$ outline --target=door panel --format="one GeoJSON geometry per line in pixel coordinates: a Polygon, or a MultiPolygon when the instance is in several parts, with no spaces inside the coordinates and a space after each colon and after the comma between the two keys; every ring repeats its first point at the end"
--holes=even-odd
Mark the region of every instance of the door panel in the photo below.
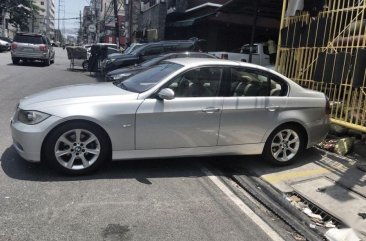
{"type": "Polygon", "coordinates": [[[218,137],[219,125],[223,102],[223,97],[198,97],[194,98],[176,98],[172,100],[168,100],[146,99],[139,108],[136,115],[136,149],[140,150],[151,149],[181,148],[196,147],[205,147],[217,145],[218,137]]]}
{"type": "Polygon", "coordinates": [[[276,121],[281,112],[285,109],[286,103],[286,97],[227,97],[224,99],[223,110],[220,125],[219,140],[218,145],[233,145],[255,143],[260,143],[266,132],[269,129],[276,125],[276,121]]]}
{"type": "Polygon", "coordinates": [[[287,99],[287,88],[285,82],[273,76],[265,71],[251,68],[236,67],[231,69],[230,74],[231,83],[228,95],[224,100],[223,109],[220,125],[219,140],[218,145],[232,145],[256,143],[260,143],[267,131],[277,125],[279,115],[286,109],[287,99]]]}

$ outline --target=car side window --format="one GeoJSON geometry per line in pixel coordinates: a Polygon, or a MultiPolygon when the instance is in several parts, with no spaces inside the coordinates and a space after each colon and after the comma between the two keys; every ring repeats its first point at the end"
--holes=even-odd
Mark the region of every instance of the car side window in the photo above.
{"type": "Polygon", "coordinates": [[[211,97],[218,96],[220,85],[224,75],[224,67],[203,67],[191,70],[190,70],[174,78],[166,87],[172,89],[175,93],[175,97],[211,97]]]}
{"type": "Polygon", "coordinates": [[[267,72],[256,70],[239,67],[240,68],[231,68],[231,83],[229,96],[249,97],[260,96],[285,96],[287,93],[287,84],[282,79],[282,81],[278,78],[267,72]]]}

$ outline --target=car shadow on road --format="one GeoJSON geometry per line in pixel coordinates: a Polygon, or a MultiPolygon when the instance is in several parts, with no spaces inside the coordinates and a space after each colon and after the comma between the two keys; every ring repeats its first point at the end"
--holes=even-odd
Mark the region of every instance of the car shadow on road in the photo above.
{"type": "Polygon", "coordinates": [[[68,181],[83,180],[106,179],[135,179],[139,182],[148,185],[152,184],[151,178],[157,178],[162,177],[166,178],[173,177],[192,177],[203,176],[204,174],[201,169],[200,161],[201,162],[209,161],[210,158],[186,158],[138,160],[129,160],[112,162],[108,163],[98,171],[91,174],[80,176],[69,176],[61,174],[51,169],[43,163],[30,163],[21,158],[13,147],[8,147],[1,156],[1,168],[8,177],[20,180],[46,182],[68,181]]]}

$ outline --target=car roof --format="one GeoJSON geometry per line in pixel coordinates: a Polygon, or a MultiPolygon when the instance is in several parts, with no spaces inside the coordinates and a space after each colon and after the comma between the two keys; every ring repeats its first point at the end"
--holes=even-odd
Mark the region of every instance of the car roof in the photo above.
{"type": "Polygon", "coordinates": [[[177,58],[173,59],[165,60],[167,61],[182,65],[188,67],[193,67],[199,65],[230,65],[239,66],[258,67],[258,65],[250,64],[242,62],[233,61],[229,60],[219,59],[211,58],[213,59],[207,58],[177,58]]]}
{"type": "Polygon", "coordinates": [[[235,61],[223,59],[207,58],[196,58],[192,57],[194,58],[179,58],[164,60],[170,62],[171,62],[182,65],[188,68],[195,67],[198,65],[208,65],[237,66],[246,67],[264,71],[269,72],[278,76],[280,76],[283,78],[288,78],[271,69],[255,64],[253,64],[245,62],[235,61]]]}
{"type": "Polygon", "coordinates": [[[20,32],[16,33],[16,35],[20,35],[33,36],[39,37],[43,36],[43,35],[35,33],[29,33],[20,32]]]}
{"type": "Polygon", "coordinates": [[[181,54],[179,55],[190,55],[194,54],[199,55],[212,56],[213,58],[217,58],[213,55],[208,53],[202,52],[186,51],[182,51],[184,52],[178,52],[166,53],[159,55],[159,57],[168,56],[181,54]]]}

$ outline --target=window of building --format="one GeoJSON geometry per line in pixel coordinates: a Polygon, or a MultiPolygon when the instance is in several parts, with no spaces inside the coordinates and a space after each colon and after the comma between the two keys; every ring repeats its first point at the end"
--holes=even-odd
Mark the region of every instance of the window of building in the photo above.
{"type": "Polygon", "coordinates": [[[41,1],[41,5],[44,5],[44,3],[45,2],[41,1]]]}

